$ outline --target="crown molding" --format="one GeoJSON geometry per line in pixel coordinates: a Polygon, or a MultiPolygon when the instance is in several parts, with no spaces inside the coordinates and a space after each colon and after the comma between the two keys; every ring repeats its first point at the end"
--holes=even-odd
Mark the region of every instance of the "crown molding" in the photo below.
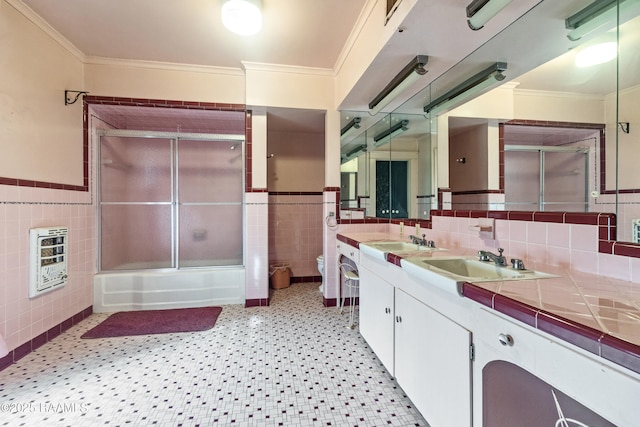
{"type": "Polygon", "coordinates": [[[374,10],[377,0],[367,0],[367,2],[356,22],[347,40],[334,65],[334,75],[337,75],[344,64],[348,56],[352,50],[357,40],[374,10]]]}
{"type": "Polygon", "coordinates": [[[85,64],[102,65],[131,68],[138,68],[163,70],[214,74],[244,76],[244,71],[238,68],[209,66],[190,64],[183,64],[167,62],[138,60],[127,60],[114,58],[87,56],[84,62],[85,64]]]}
{"type": "Polygon", "coordinates": [[[605,96],[598,95],[594,94],[585,94],[574,92],[546,91],[541,90],[523,89],[515,89],[514,94],[518,96],[535,96],[539,97],[560,98],[586,99],[593,100],[604,100],[605,96]]]}
{"type": "Polygon", "coordinates": [[[19,13],[21,14],[44,32],[66,50],[82,62],[85,62],[86,55],[82,52],[73,44],[44,20],[20,0],[4,0],[19,13]]]}
{"type": "Polygon", "coordinates": [[[258,71],[280,73],[302,74],[309,75],[333,77],[335,76],[333,69],[296,66],[274,64],[240,61],[245,71],[258,71]]]}

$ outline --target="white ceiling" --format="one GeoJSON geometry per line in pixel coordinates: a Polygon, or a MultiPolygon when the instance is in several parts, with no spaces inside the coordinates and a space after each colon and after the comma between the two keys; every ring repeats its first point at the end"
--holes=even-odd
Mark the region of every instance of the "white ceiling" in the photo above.
{"type": "Polygon", "coordinates": [[[243,37],[229,32],[222,24],[220,14],[222,0],[20,0],[87,56],[236,68],[241,69],[241,61],[333,69],[344,46],[367,0],[263,0],[263,30],[255,36],[243,37]]]}

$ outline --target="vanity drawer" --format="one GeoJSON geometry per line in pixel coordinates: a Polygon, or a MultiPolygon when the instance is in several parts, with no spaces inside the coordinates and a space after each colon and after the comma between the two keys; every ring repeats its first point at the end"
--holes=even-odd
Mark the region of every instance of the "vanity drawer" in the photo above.
{"type": "MultiPolygon", "coordinates": [[[[474,342],[481,345],[476,345],[476,351],[480,352],[489,347],[491,352],[499,355],[503,359],[524,367],[525,366],[530,368],[534,366],[537,348],[540,344],[540,340],[544,340],[540,335],[528,329],[523,325],[491,310],[481,307],[476,313],[473,331],[474,331],[474,342]]],[[[481,359],[485,359],[488,355],[476,354],[481,359]]]]}

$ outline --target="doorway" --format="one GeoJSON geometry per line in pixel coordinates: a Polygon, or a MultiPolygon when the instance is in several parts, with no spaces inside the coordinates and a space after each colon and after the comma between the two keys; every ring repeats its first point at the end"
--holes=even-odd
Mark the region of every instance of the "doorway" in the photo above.
{"type": "Polygon", "coordinates": [[[388,161],[378,160],[376,163],[376,217],[391,218],[408,218],[408,161],[388,161]]]}

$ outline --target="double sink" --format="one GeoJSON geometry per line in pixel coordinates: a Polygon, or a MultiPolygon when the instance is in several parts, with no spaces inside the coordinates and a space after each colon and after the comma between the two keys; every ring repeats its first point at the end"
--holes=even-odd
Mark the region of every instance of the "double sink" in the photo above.
{"type": "Polygon", "coordinates": [[[516,269],[510,266],[501,266],[492,261],[481,261],[477,258],[462,256],[447,256],[440,254],[433,256],[435,252],[446,251],[446,249],[421,246],[407,242],[385,241],[383,242],[369,242],[360,244],[361,252],[378,259],[386,260],[388,253],[395,253],[401,256],[401,266],[408,274],[449,291],[460,294],[462,283],[468,282],[473,283],[495,281],[513,281],[551,278],[559,276],[539,271],[526,269],[516,269]]]}

